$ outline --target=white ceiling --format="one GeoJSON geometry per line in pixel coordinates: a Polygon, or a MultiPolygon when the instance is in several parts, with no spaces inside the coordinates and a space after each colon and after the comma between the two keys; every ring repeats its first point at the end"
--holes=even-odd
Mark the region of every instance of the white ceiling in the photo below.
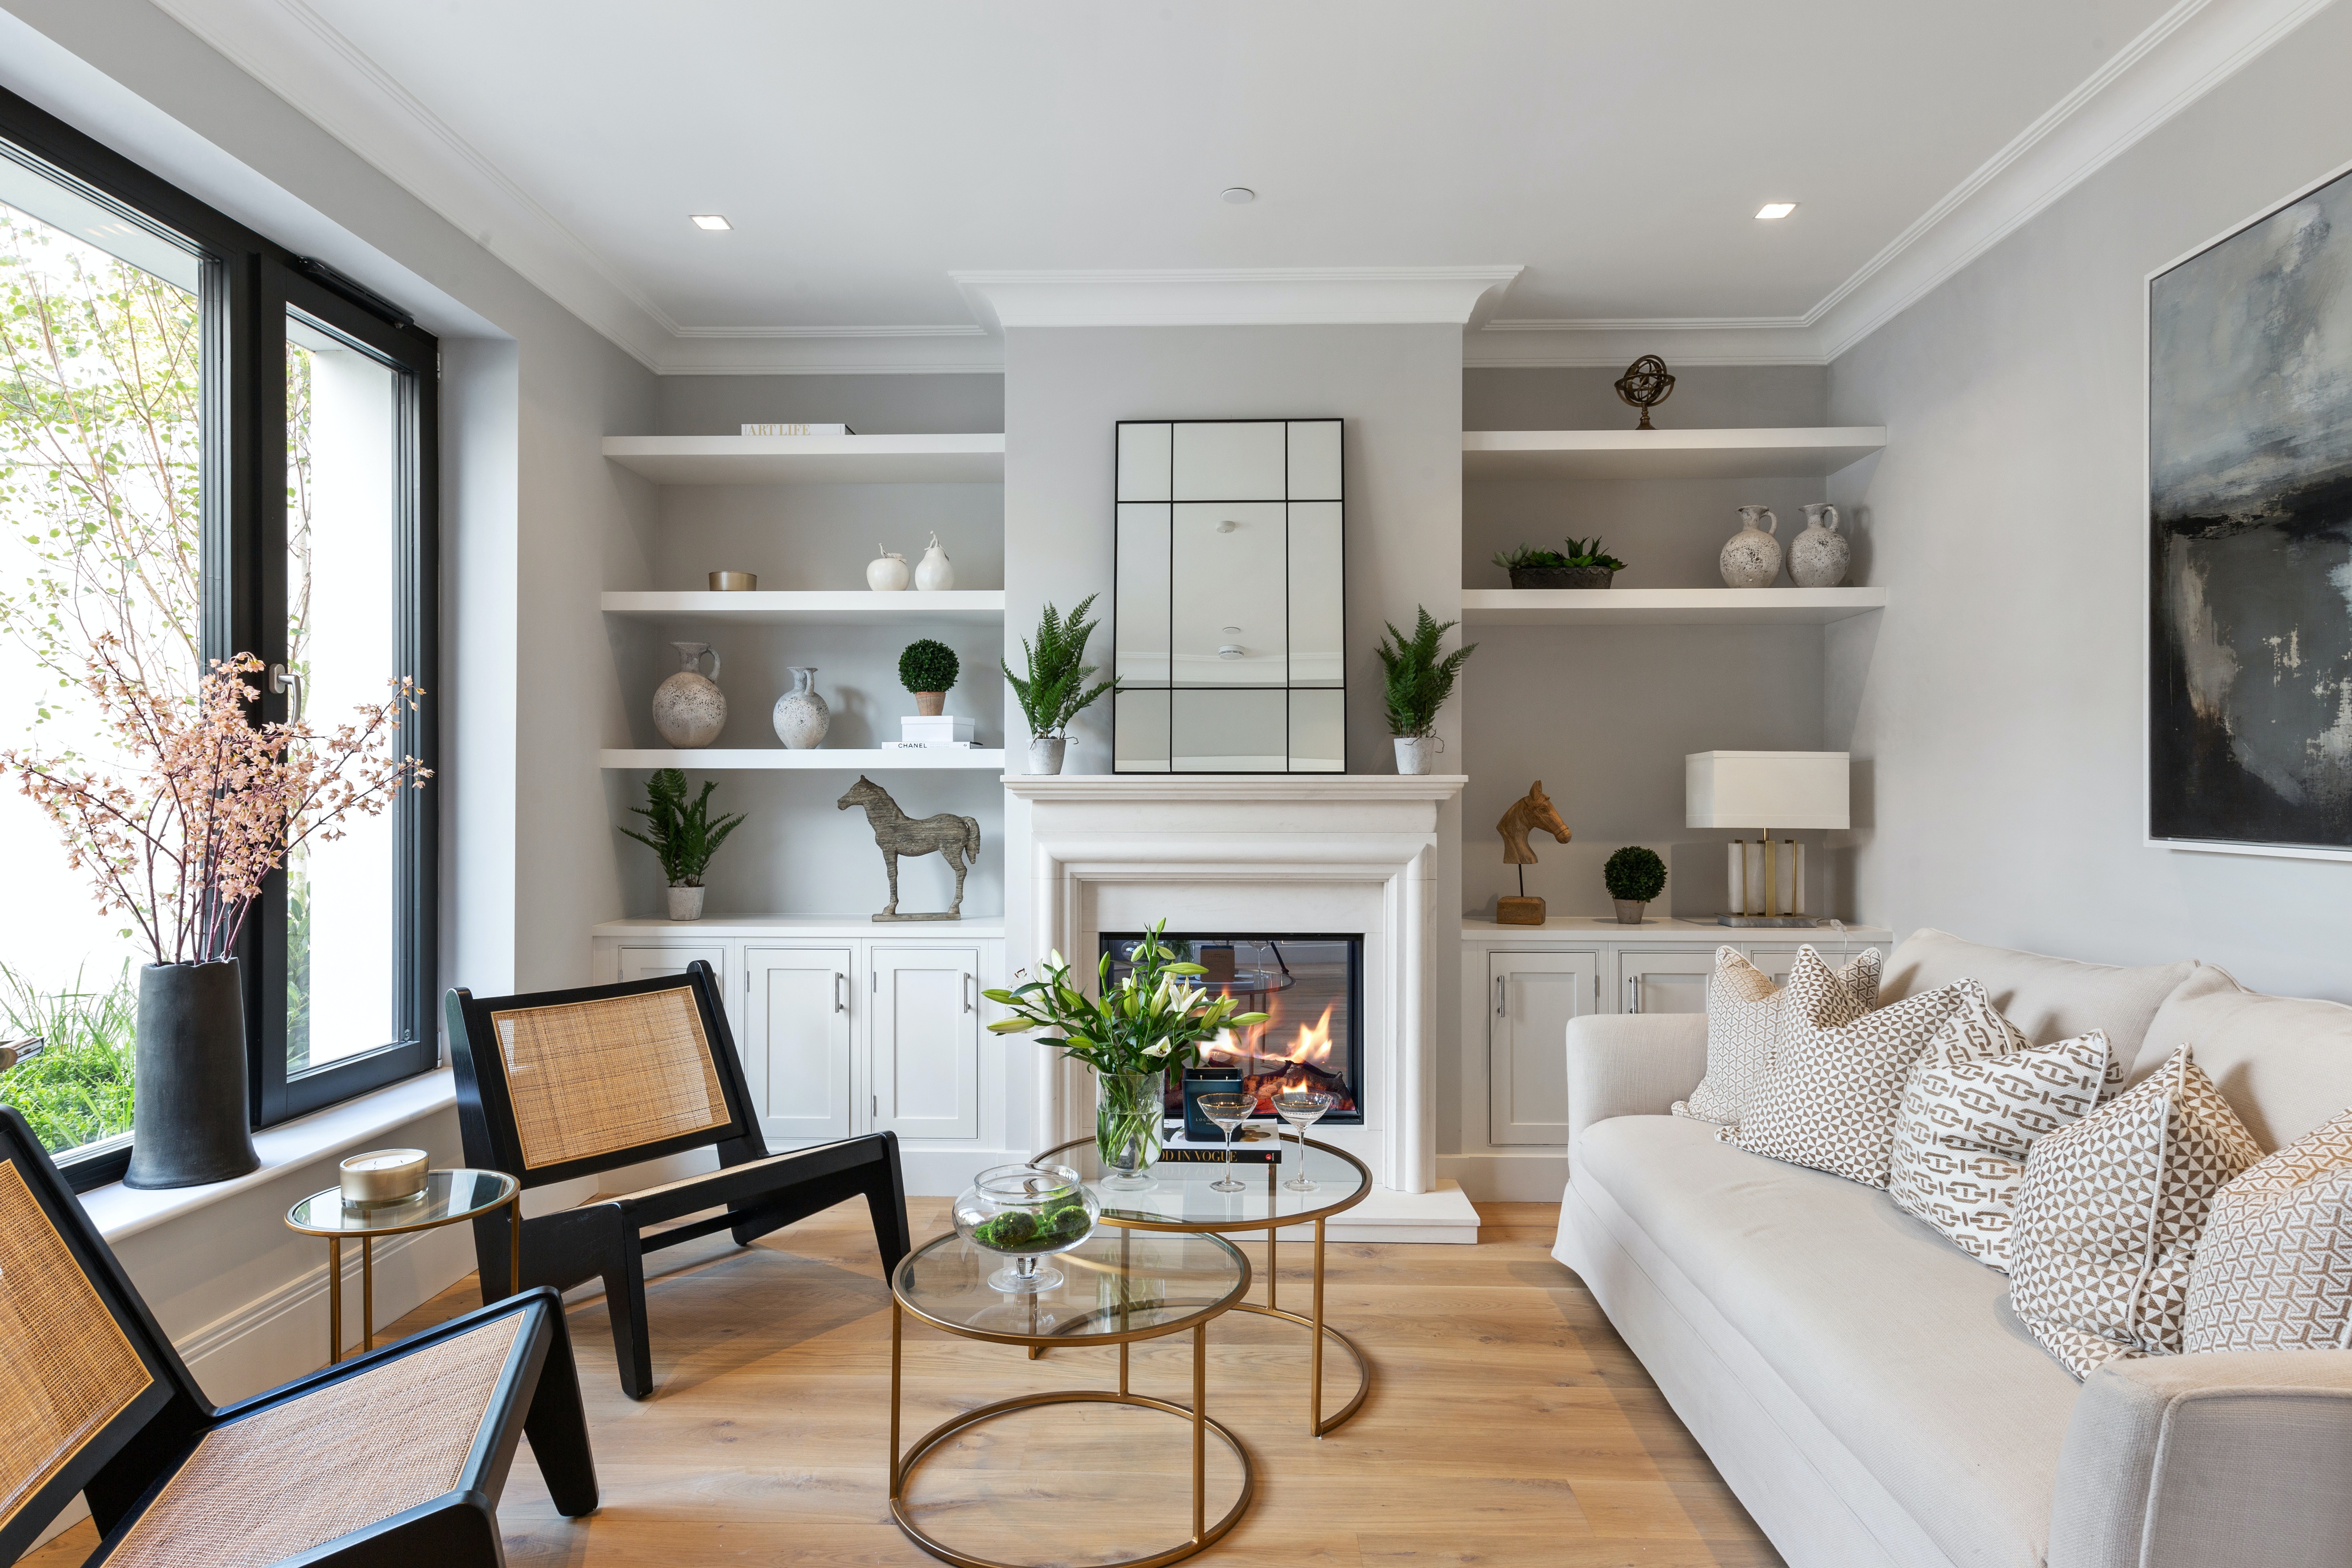
{"type": "Polygon", "coordinates": [[[1669,321],[1757,345],[1753,357],[1812,358],[1843,344],[1793,338],[1940,228],[1979,248],[2108,154],[2124,129],[2169,111],[2325,0],[1191,0],[1153,5],[1114,0],[163,0],[159,3],[611,336],[664,369],[985,363],[992,325],[948,276],[961,270],[1525,267],[1480,312],[1496,358],[1555,363],[1616,348],[1575,335],[1669,321]],[[1778,224],[1752,217],[1767,199],[1802,204],[1778,224]],[[688,214],[724,213],[731,233],[696,230],[688,214]],[[1259,193],[1247,206],[1217,199],[1233,184],[1259,193]],[[1986,189],[2034,175],[1988,208],[1986,189]]]}

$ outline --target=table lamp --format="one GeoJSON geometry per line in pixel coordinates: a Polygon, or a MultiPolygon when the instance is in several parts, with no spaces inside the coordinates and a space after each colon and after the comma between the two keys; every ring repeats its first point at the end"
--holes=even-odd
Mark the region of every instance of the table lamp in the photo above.
{"type": "Polygon", "coordinates": [[[1717,918],[1722,925],[1811,926],[1817,922],[1805,912],[1804,845],[1783,839],[1777,855],[1770,829],[1844,829],[1850,826],[1850,754],[1843,752],[1714,752],[1686,754],[1686,826],[1759,830],[1756,844],[1736,839],[1727,847],[1731,911],[1717,918]]]}

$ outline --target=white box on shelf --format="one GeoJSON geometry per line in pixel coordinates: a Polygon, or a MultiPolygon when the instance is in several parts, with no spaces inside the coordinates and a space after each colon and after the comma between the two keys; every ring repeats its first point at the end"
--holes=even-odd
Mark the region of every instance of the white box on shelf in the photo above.
{"type": "Polygon", "coordinates": [[[975,739],[975,721],[972,717],[959,715],[918,716],[901,717],[901,742],[905,743],[940,743],[971,744],[975,739]]]}

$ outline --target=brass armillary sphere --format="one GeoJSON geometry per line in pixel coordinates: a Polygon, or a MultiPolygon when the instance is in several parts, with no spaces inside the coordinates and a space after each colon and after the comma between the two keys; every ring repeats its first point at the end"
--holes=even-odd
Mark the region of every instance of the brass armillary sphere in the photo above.
{"type": "Polygon", "coordinates": [[[1654,430],[1649,410],[1670,396],[1676,381],[1664,362],[1655,355],[1644,355],[1635,361],[1613,385],[1622,401],[1643,411],[1637,429],[1654,430]]]}

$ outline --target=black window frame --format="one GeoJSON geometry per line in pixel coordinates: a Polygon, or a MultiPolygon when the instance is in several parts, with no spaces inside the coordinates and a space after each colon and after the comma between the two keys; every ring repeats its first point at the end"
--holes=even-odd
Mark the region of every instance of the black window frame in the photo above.
{"type": "MultiPolygon", "coordinates": [[[[249,650],[268,664],[285,660],[286,324],[290,310],[400,374],[399,410],[402,663],[424,693],[401,733],[404,747],[436,775],[425,791],[404,791],[393,809],[401,818],[395,1039],[311,1071],[289,1073],[286,1046],[286,875],[273,874],[241,940],[251,1117],[260,1130],[439,1067],[440,1048],[434,1007],[438,936],[439,655],[438,341],[365,289],[278,246],[17,95],[0,88],[0,137],[86,195],[145,227],[194,247],[202,259],[201,488],[205,658],[249,650]]],[[[130,1158],[126,1137],[60,1154],[58,1162],[77,1192],[120,1180],[130,1158]]],[[[264,692],[256,720],[285,720],[292,695],[264,692]]]]}

